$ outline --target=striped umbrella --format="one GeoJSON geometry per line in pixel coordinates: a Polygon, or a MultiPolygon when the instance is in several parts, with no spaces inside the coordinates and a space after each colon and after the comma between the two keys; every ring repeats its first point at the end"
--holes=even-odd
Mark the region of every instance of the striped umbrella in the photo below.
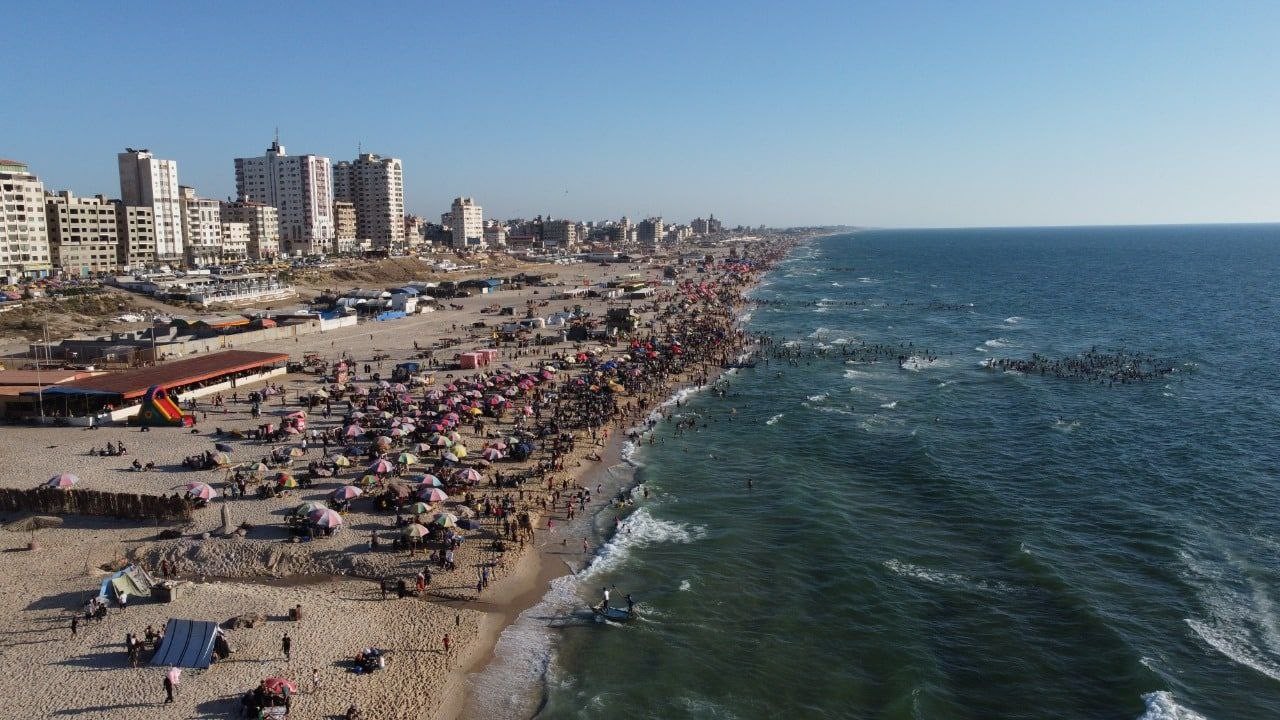
{"type": "Polygon", "coordinates": [[[363,494],[363,490],[358,487],[351,485],[346,485],[333,491],[332,496],[338,500],[351,500],[363,494]]]}
{"type": "Polygon", "coordinates": [[[218,496],[218,492],[208,484],[200,482],[193,482],[187,484],[184,489],[188,497],[204,500],[210,500],[218,496]]]}
{"type": "Polygon", "coordinates": [[[494,461],[501,459],[503,456],[502,452],[496,448],[490,447],[482,451],[481,455],[485,460],[494,461]]]}
{"type": "Polygon", "coordinates": [[[432,518],[431,522],[442,527],[452,527],[456,526],[458,520],[457,516],[450,513],[438,513],[432,518]]]}
{"type": "Polygon", "coordinates": [[[63,473],[50,478],[46,483],[50,487],[61,489],[68,489],[81,481],[76,475],[69,473],[63,473]]]}
{"type": "Polygon", "coordinates": [[[389,461],[385,459],[378,459],[368,467],[367,472],[377,475],[392,473],[395,469],[395,466],[389,461]]]}
{"type": "Polygon", "coordinates": [[[421,538],[426,537],[429,533],[428,528],[418,523],[410,523],[403,531],[405,536],[412,538],[421,538]]]}
{"type": "Polygon", "coordinates": [[[417,502],[406,508],[407,512],[417,515],[426,513],[432,510],[431,506],[426,503],[421,502],[417,502]]]}
{"type": "Polygon", "coordinates": [[[437,476],[428,473],[419,477],[417,481],[423,486],[437,487],[441,487],[444,485],[437,476]]]}
{"type": "Polygon", "coordinates": [[[438,488],[430,487],[423,487],[419,492],[420,497],[430,503],[439,503],[447,501],[449,497],[444,491],[438,488]]]}
{"type": "Polygon", "coordinates": [[[315,525],[321,527],[332,528],[337,527],[343,524],[343,519],[339,513],[331,509],[325,508],[321,508],[313,511],[307,515],[309,521],[315,525]]]}

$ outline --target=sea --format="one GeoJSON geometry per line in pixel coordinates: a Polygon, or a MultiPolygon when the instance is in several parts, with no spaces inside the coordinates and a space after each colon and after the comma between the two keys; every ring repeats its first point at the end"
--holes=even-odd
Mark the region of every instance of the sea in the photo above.
{"type": "Polygon", "coordinates": [[[599,549],[564,564],[572,572],[500,636],[495,662],[472,678],[472,716],[522,718],[753,718],[1225,720],[1280,717],[1280,225],[1188,226],[861,231],[809,240],[765,276],[742,323],[798,355],[728,372],[717,391],[688,391],[661,411],[674,417],[626,449],[628,462],[609,471],[633,502],[597,513],[588,529],[599,549]],[[1135,382],[1004,369],[992,359],[1066,360],[1087,354],[1149,358],[1166,372],[1135,382]],[[587,610],[605,587],[637,600],[635,621],[598,623],[587,610]],[[894,357],[870,358],[856,350],[894,345],[894,357]]]}

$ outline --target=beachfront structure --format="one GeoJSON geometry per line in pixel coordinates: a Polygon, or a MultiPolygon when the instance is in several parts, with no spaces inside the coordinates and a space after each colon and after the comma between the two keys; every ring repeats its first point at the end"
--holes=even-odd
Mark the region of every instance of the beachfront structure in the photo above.
{"type": "Polygon", "coordinates": [[[75,276],[90,276],[100,272],[115,272],[118,267],[118,250],[119,240],[115,204],[102,195],[89,198],[76,197],[70,191],[64,190],[57,194],[46,194],[45,208],[52,263],[65,274],[75,276]]]}
{"type": "Polygon", "coordinates": [[[125,205],[137,207],[150,207],[153,211],[155,240],[155,255],[157,260],[179,262],[184,258],[183,216],[181,204],[176,161],[157,159],[147,149],[137,150],[128,147],[125,152],[117,154],[121,194],[121,200],[125,205]]]}
{"type": "Polygon", "coordinates": [[[363,153],[355,161],[339,161],[334,167],[334,200],[352,203],[356,211],[357,238],[372,240],[375,247],[397,249],[403,249],[405,242],[403,172],[402,161],[396,158],[385,158],[375,154],[363,153]]]}
{"type": "Polygon", "coordinates": [[[459,197],[454,199],[448,221],[452,228],[452,245],[457,248],[484,246],[484,227],[482,207],[469,197],[459,197]]]}
{"type": "Polygon", "coordinates": [[[253,201],[240,201],[220,203],[220,216],[223,223],[244,223],[248,225],[249,235],[247,249],[248,257],[256,260],[273,259],[280,253],[279,238],[279,226],[278,213],[276,207],[253,201]]]}
{"type": "Polygon", "coordinates": [[[117,251],[117,264],[122,268],[127,267],[135,271],[156,263],[156,240],[153,208],[146,206],[129,206],[118,200],[114,201],[118,240],[117,251]]]}
{"type": "Polygon", "coordinates": [[[43,183],[30,173],[26,164],[11,160],[0,160],[0,254],[0,277],[14,279],[46,277],[52,267],[45,208],[45,193],[43,183]]]}
{"type": "Polygon", "coordinates": [[[336,253],[352,252],[357,247],[358,229],[357,211],[354,204],[348,201],[335,201],[334,206],[335,240],[332,251],[336,253]]]}
{"type": "Polygon", "coordinates": [[[181,186],[179,192],[183,223],[182,228],[186,249],[186,258],[188,265],[199,267],[219,263],[222,253],[222,236],[220,203],[216,200],[197,197],[193,187],[181,186]]]}
{"type": "Polygon", "coordinates": [[[234,159],[238,200],[258,202],[278,208],[279,239],[283,252],[294,256],[326,253],[331,248],[334,238],[332,176],[330,158],[314,155],[288,156],[285,149],[277,140],[273,142],[262,157],[234,159]]]}

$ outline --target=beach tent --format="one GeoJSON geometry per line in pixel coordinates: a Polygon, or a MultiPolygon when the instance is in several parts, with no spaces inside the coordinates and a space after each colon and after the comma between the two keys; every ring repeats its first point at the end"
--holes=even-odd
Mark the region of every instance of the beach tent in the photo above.
{"type": "Polygon", "coordinates": [[[215,622],[177,619],[170,619],[166,626],[163,640],[150,661],[151,665],[202,669],[206,669],[210,666],[216,638],[220,631],[215,622]]]}
{"type": "Polygon", "coordinates": [[[114,600],[118,598],[121,592],[127,592],[130,597],[137,598],[151,597],[152,587],[157,583],[146,571],[135,565],[131,565],[113,574],[103,581],[98,598],[114,600]]]}

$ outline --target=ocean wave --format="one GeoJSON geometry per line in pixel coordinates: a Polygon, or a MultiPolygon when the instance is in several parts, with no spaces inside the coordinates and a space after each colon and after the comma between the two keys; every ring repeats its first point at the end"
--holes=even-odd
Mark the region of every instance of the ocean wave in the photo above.
{"type": "Polygon", "coordinates": [[[691,590],[691,584],[689,580],[685,579],[680,582],[678,589],[683,592],[687,592],[691,590]]]}
{"type": "Polygon", "coordinates": [[[1025,318],[1018,316],[1012,316],[1004,319],[1004,323],[1009,324],[1017,324],[1023,322],[1025,318]]]}
{"type": "Polygon", "coordinates": [[[746,323],[752,319],[754,313],[750,311],[741,314],[737,320],[741,323],[746,323]]]}
{"type": "Polygon", "coordinates": [[[834,287],[843,287],[842,283],[837,282],[833,281],[829,283],[831,284],[830,285],[834,287]]]}
{"type": "Polygon", "coordinates": [[[895,400],[881,404],[879,408],[888,409],[896,409],[898,403],[899,402],[895,400]]]}
{"type": "Polygon", "coordinates": [[[821,393],[819,394],[811,395],[806,398],[810,402],[821,402],[830,396],[826,393],[821,393]]]}
{"type": "Polygon", "coordinates": [[[812,339],[816,339],[820,337],[825,333],[829,332],[829,328],[825,327],[818,327],[807,336],[807,337],[812,339]]]}
{"type": "Polygon", "coordinates": [[[643,467],[643,463],[637,460],[636,457],[640,449],[637,444],[629,440],[623,442],[620,451],[620,456],[623,461],[630,465],[637,467],[643,467]]]}
{"type": "Polygon", "coordinates": [[[876,278],[870,277],[860,277],[856,279],[859,283],[866,284],[871,284],[879,282],[876,278]]]}
{"type": "Polygon", "coordinates": [[[1014,588],[1004,583],[993,581],[975,580],[959,574],[943,572],[931,569],[894,559],[890,559],[881,563],[884,567],[899,576],[939,586],[953,588],[992,593],[1003,593],[1012,592],[1014,588]]]}
{"type": "Polygon", "coordinates": [[[1061,419],[1056,419],[1052,427],[1054,429],[1068,434],[1072,432],[1080,425],[1080,421],[1065,421],[1061,419]]]}
{"type": "Polygon", "coordinates": [[[766,421],[766,425],[770,425],[771,426],[775,424],[783,417],[785,413],[777,413],[771,417],[766,421]]]}
{"type": "Polygon", "coordinates": [[[1146,706],[1145,713],[1137,720],[1206,720],[1205,716],[1177,703],[1169,691],[1157,691],[1145,694],[1141,696],[1146,706]]]}
{"type": "Polygon", "coordinates": [[[1011,346],[1014,343],[1004,338],[997,338],[995,339],[987,340],[983,343],[984,347],[993,348],[1002,348],[1011,346]]]}
{"type": "Polygon", "coordinates": [[[1215,557],[1200,557],[1184,549],[1177,553],[1184,565],[1183,578],[1197,588],[1203,612],[1202,617],[1188,617],[1183,620],[1201,640],[1214,650],[1238,664],[1274,680],[1280,680],[1280,622],[1275,613],[1273,601],[1265,585],[1250,577],[1244,564],[1227,552],[1218,552],[1215,557]]]}
{"type": "Polygon", "coordinates": [[[601,546],[587,567],[575,576],[581,582],[586,582],[597,575],[614,570],[626,561],[636,549],[659,543],[689,543],[706,536],[705,526],[692,525],[659,519],[653,516],[648,507],[641,507],[625,519],[611,539],[601,546]]]}
{"type": "Polygon", "coordinates": [[[930,358],[914,355],[907,358],[900,363],[900,368],[914,372],[941,367],[945,367],[947,363],[937,358],[930,358]]]}

